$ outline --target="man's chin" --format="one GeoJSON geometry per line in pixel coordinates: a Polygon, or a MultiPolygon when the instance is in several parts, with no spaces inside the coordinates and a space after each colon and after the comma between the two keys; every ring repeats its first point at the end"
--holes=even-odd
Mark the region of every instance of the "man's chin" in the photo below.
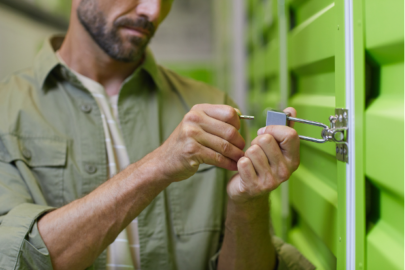
{"type": "Polygon", "coordinates": [[[110,57],[116,60],[116,61],[128,63],[138,62],[142,57],[144,54],[144,48],[142,48],[131,46],[131,48],[121,48],[117,54],[113,55],[110,54],[110,57]]]}

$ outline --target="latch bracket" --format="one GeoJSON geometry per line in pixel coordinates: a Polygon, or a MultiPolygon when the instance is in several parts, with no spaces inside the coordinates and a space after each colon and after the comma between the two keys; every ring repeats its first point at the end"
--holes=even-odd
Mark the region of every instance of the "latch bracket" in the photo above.
{"type": "Polygon", "coordinates": [[[336,146],[336,156],[337,160],[342,161],[348,163],[348,147],[347,143],[337,143],[336,146]]]}
{"type": "Polygon", "coordinates": [[[337,160],[342,161],[348,163],[348,156],[349,152],[348,141],[348,120],[349,122],[348,115],[348,110],[346,109],[340,108],[336,108],[335,111],[335,116],[330,116],[331,127],[332,129],[332,121],[335,130],[341,130],[344,135],[344,139],[340,142],[336,142],[336,156],[337,160]]]}

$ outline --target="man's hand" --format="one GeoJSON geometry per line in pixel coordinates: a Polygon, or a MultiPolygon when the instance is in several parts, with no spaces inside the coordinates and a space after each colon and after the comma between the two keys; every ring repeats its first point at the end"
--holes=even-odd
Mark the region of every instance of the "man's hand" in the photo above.
{"type": "Polygon", "coordinates": [[[237,170],[237,163],[240,158],[244,156],[243,149],[245,145],[245,141],[238,131],[240,127],[240,121],[237,112],[231,106],[223,105],[200,104],[193,107],[190,112],[186,114],[182,121],[162,146],[152,153],[159,161],[161,169],[160,171],[170,182],[183,180],[188,178],[194,174],[198,169],[199,165],[204,163],[216,166],[230,170],[237,170]]]}
{"type": "MultiPolygon", "coordinates": [[[[300,141],[297,132],[293,129],[291,124],[291,127],[283,126],[268,126],[259,130],[258,135],[252,142],[250,148],[246,151],[245,156],[240,159],[237,164],[239,173],[233,177],[228,185],[228,194],[231,200],[238,202],[244,202],[267,195],[290,177],[291,173],[297,169],[300,163],[299,150],[300,141]]],[[[291,113],[294,118],[297,112],[292,108],[288,108],[283,111],[291,113]]]]}

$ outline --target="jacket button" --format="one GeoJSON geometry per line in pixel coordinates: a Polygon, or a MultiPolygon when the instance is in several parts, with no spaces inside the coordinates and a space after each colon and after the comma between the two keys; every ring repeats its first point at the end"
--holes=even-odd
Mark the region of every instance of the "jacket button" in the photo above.
{"type": "Polygon", "coordinates": [[[84,104],[81,106],[81,110],[85,113],[90,113],[92,110],[92,106],[88,104],[84,104]]]}
{"type": "Polygon", "coordinates": [[[85,170],[88,174],[92,174],[96,173],[97,169],[98,168],[94,165],[90,164],[86,164],[85,166],[85,170]]]}
{"type": "Polygon", "coordinates": [[[25,159],[30,159],[32,158],[32,154],[31,151],[25,148],[22,150],[22,155],[23,155],[25,159]]]}

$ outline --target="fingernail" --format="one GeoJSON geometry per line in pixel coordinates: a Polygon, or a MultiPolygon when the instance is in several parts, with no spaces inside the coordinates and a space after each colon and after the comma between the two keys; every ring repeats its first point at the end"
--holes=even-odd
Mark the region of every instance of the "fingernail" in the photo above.
{"type": "Polygon", "coordinates": [[[257,135],[262,135],[264,133],[265,129],[265,127],[261,128],[260,128],[257,133],[257,135]]]}

